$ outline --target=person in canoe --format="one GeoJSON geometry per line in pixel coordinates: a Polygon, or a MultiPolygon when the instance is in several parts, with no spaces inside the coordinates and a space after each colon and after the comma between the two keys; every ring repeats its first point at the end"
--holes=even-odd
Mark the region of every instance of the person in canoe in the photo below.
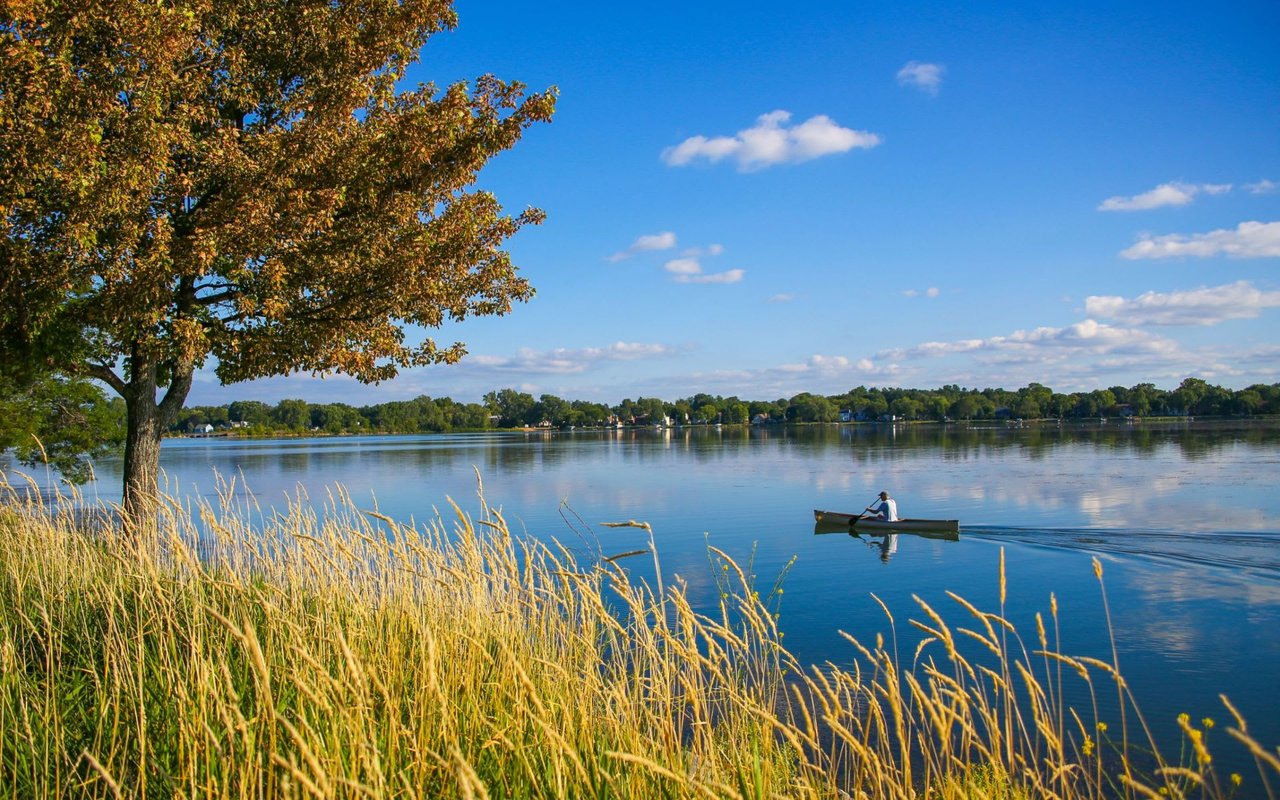
{"type": "Polygon", "coordinates": [[[887,491],[880,491],[879,496],[880,502],[867,507],[864,512],[869,512],[868,519],[877,519],[889,522],[895,522],[899,520],[897,509],[896,501],[892,499],[887,491]]]}

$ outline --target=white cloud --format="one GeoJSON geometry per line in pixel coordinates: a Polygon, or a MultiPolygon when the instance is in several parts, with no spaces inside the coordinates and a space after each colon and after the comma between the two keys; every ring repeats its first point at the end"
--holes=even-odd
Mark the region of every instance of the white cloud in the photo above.
{"type": "Polygon", "coordinates": [[[672,279],[676,282],[694,284],[729,284],[741,281],[745,274],[744,269],[732,269],[717,273],[695,274],[678,274],[672,279]]]}
{"type": "MultiPolygon", "coordinates": [[[[610,360],[620,360],[627,361],[659,356],[665,356],[670,354],[674,351],[667,345],[652,343],[633,343],[618,341],[604,348],[603,352],[607,353],[610,360]]],[[[598,351],[594,349],[589,349],[583,352],[593,353],[598,351]]]]}
{"type": "Polygon", "coordinates": [[[686,252],[685,257],[670,260],[664,265],[664,269],[673,275],[673,282],[692,284],[721,284],[736,283],[746,275],[744,269],[735,269],[714,273],[704,273],[699,258],[700,255],[717,256],[723,252],[723,247],[719,245],[712,245],[705,249],[694,248],[686,252]],[[699,256],[691,255],[691,253],[697,253],[699,256]]]}
{"type": "Polygon", "coordinates": [[[825,115],[817,115],[800,124],[787,127],[792,114],[782,109],[759,116],[756,126],[738,132],[733,136],[706,137],[699,134],[663,151],[661,158],[668,166],[684,166],[700,159],[715,163],[728,158],[735,160],[740,171],[752,171],[782,163],[797,163],[858,148],[869,149],[880,144],[880,137],[872,133],[841,127],[825,115]]]}
{"type": "Polygon", "coordinates": [[[1114,319],[1133,325],[1189,325],[1210,326],[1226,320],[1255,318],[1266,308],[1280,307],[1280,292],[1259,290],[1247,281],[1238,282],[1210,288],[1205,287],[1183,292],[1159,293],[1152,291],[1131,299],[1115,296],[1089,296],[1085,302],[1085,310],[1090,316],[1114,319]]]}
{"type": "Polygon", "coordinates": [[[626,249],[618,252],[609,257],[610,262],[617,262],[631,257],[642,252],[670,249],[676,246],[676,234],[668,231],[660,233],[640,236],[626,249]]]}
{"type": "Polygon", "coordinates": [[[764,376],[771,373],[804,374],[824,378],[838,377],[843,378],[870,378],[890,376],[897,373],[898,368],[894,365],[877,366],[875,362],[866,358],[855,360],[845,356],[813,354],[803,363],[782,364],[777,366],[754,371],[757,376],[764,376]]]}
{"type": "Polygon", "coordinates": [[[1094,357],[1115,353],[1156,354],[1177,350],[1176,342],[1140,330],[1118,328],[1090,319],[1062,328],[1042,327],[1028,331],[1020,330],[1006,336],[996,336],[983,339],[966,339],[947,342],[927,342],[907,348],[896,348],[876,354],[876,358],[895,360],[933,358],[963,354],[975,354],[984,358],[1002,361],[1036,361],[1085,353],[1094,357]]]}
{"type": "Polygon", "coordinates": [[[768,302],[773,303],[787,303],[792,301],[795,299],[795,295],[791,293],[780,293],[772,296],[768,299],[768,302]]]}
{"type": "Polygon", "coordinates": [[[1195,187],[1186,187],[1178,184],[1166,183],[1144,193],[1130,197],[1114,196],[1104,201],[1098,206],[1098,210],[1107,211],[1124,211],[1147,210],[1165,206],[1179,206],[1188,204],[1194,199],[1195,187]]]}
{"type": "Polygon", "coordinates": [[[875,353],[875,362],[893,364],[896,376],[912,385],[947,384],[1016,387],[1036,380],[1060,391],[1090,390],[1116,383],[1130,384],[1144,380],[1175,385],[1190,374],[1212,381],[1272,382],[1278,374],[1275,361],[1267,363],[1261,350],[1220,346],[1188,349],[1175,340],[1138,329],[1112,326],[1089,319],[1070,326],[1016,331],[1006,336],[929,342],[875,353]]]}
{"type": "Polygon", "coordinates": [[[942,77],[945,72],[945,66],[941,64],[915,61],[913,60],[904,65],[897,73],[896,77],[899,84],[905,86],[914,86],[933,95],[937,94],[941,85],[942,77]]]}
{"type": "Polygon", "coordinates": [[[702,269],[700,263],[697,258],[681,258],[668,261],[664,266],[665,270],[674,274],[683,275],[695,275],[701,273],[702,269]]]}
{"type": "Polygon", "coordinates": [[[1251,221],[1240,223],[1236,229],[1219,229],[1208,233],[1187,235],[1173,234],[1158,236],[1145,235],[1135,244],[1119,253],[1123,257],[1129,259],[1153,259],[1184,256],[1207,257],[1225,255],[1234,258],[1259,258],[1280,256],[1280,222],[1264,222],[1251,221]]]}
{"type": "Polygon", "coordinates": [[[1266,194],[1274,192],[1280,187],[1280,183],[1267,179],[1263,179],[1255,183],[1247,184],[1243,187],[1252,194],[1266,194]]]}
{"type": "Polygon", "coordinates": [[[694,247],[684,250],[681,255],[690,258],[698,258],[708,256],[712,257],[721,255],[724,251],[723,245],[719,244],[712,244],[705,247],[694,247]]]}
{"type": "Polygon", "coordinates": [[[1192,202],[1196,195],[1202,192],[1211,195],[1223,194],[1231,191],[1231,184],[1189,184],[1181,182],[1168,182],[1160,185],[1146,192],[1132,196],[1113,196],[1103,201],[1097,208],[1101,211],[1139,211],[1171,206],[1183,206],[1192,202]]]}
{"type": "Polygon", "coordinates": [[[804,391],[819,393],[832,393],[846,390],[857,383],[891,380],[900,374],[900,368],[894,364],[879,365],[867,358],[855,360],[847,357],[816,354],[802,362],[783,364],[755,369],[723,370],[691,374],[680,379],[682,386],[699,387],[699,391],[715,391],[747,398],[759,398],[789,396],[804,391]]]}
{"type": "Polygon", "coordinates": [[[905,290],[901,293],[908,298],[914,298],[922,295],[931,298],[937,298],[940,294],[940,290],[936,287],[929,287],[922,292],[914,288],[905,290]]]}
{"type": "Polygon", "coordinates": [[[826,356],[819,354],[814,354],[810,360],[810,366],[815,369],[822,370],[843,370],[848,368],[851,362],[847,357],[841,356],[826,356]]]}
{"type": "Polygon", "coordinates": [[[671,355],[675,350],[664,344],[636,343],[619,341],[604,347],[572,349],[558,348],[547,351],[539,351],[528,348],[520,348],[514,356],[474,355],[466,357],[460,364],[497,372],[519,372],[537,374],[578,374],[601,362],[632,361],[671,355]]]}

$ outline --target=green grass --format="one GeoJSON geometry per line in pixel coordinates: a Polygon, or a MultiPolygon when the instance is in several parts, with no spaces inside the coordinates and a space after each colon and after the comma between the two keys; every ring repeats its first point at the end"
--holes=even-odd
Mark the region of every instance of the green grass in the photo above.
{"type": "Polygon", "coordinates": [[[1214,771],[1206,725],[1182,720],[1186,758],[1138,774],[1127,754],[1156,750],[1120,678],[1108,663],[1064,655],[1056,639],[1056,607],[1029,649],[1003,617],[955,600],[967,629],[920,603],[922,644],[907,660],[891,644],[850,642],[858,657],[851,668],[800,665],[782,646],[770,594],[760,598],[748,575],[723,553],[710,551],[723,596],[716,614],[696,613],[680,584],[657,589],[630,580],[621,560],[582,563],[567,550],[512,538],[500,515],[482,505],[475,519],[455,507],[451,517],[416,529],[359,510],[338,490],[319,517],[300,503],[278,516],[231,502],[189,509],[165,502],[157,538],[137,545],[110,528],[89,533],[74,519],[11,497],[0,509],[0,797],[777,797],[945,798],[1263,796],[1280,780],[1278,754],[1253,741],[1235,711],[1214,737],[1252,751],[1258,773],[1221,779],[1214,771]],[[1118,695],[1128,709],[1124,730],[1100,735],[1096,714],[1063,707],[1063,684],[1070,679],[1118,695]],[[197,555],[195,517],[211,536],[197,555]],[[1100,737],[1121,750],[1104,761],[1100,737]],[[983,666],[963,655],[966,647],[983,652],[983,666]]]}

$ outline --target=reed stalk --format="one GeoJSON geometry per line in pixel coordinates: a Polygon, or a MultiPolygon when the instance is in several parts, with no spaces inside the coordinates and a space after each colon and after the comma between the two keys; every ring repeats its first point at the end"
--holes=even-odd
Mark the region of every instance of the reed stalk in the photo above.
{"type": "Polygon", "coordinates": [[[415,797],[1059,798],[1268,796],[1280,777],[1278,752],[1255,741],[1233,706],[1224,742],[1244,748],[1257,764],[1256,776],[1216,775],[1206,723],[1180,722],[1188,757],[1167,762],[1146,731],[1126,730],[1118,759],[1098,745],[1104,723],[1097,710],[1064,708],[1064,680],[1112,680],[1125,708],[1134,702],[1114,663],[1062,653],[1053,603],[1053,637],[1038,623],[1036,647],[1028,648],[1002,612],[989,614],[952,595],[971,627],[962,628],[921,600],[914,626],[923,634],[909,661],[900,658],[893,616],[891,645],[847,639],[854,656],[847,666],[799,664],[783,645],[776,609],[778,583],[761,598],[752,575],[721,550],[709,550],[722,595],[714,612],[697,610],[679,580],[654,589],[630,576],[625,556],[657,551],[651,527],[640,523],[649,549],[580,558],[565,547],[512,536],[502,516],[482,503],[476,518],[458,507],[420,526],[359,509],[340,487],[329,492],[320,512],[303,496],[280,513],[266,513],[228,486],[217,503],[191,506],[161,497],[156,538],[141,542],[110,524],[11,491],[0,507],[0,797],[415,797]],[[1127,751],[1141,734],[1142,759],[1127,751]]]}

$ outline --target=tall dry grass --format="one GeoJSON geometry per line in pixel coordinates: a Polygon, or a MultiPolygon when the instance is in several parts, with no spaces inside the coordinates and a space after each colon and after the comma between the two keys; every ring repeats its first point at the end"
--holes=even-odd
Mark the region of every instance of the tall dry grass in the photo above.
{"type": "MultiPolygon", "coordinates": [[[[940,798],[1269,796],[1280,775],[1278,754],[1254,741],[1238,713],[1215,734],[1252,752],[1258,773],[1223,777],[1215,772],[1205,724],[1182,720],[1186,763],[1162,760],[1113,663],[1065,655],[1058,640],[1056,607],[1027,645],[999,611],[986,613],[953,596],[966,628],[920,602],[920,644],[901,657],[895,642],[851,643],[858,656],[850,669],[800,665],[783,647],[771,601],[725,553],[710,551],[723,599],[715,614],[698,613],[679,583],[659,588],[631,580],[623,558],[581,560],[564,548],[514,539],[500,515],[482,504],[475,518],[458,509],[417,529],[358,508],[336,489],[319,515],[302,501],[280,514],[266,513],[228,491],[219,503],[188,508],[166,500],[155,539],[133,543],[114,529],[11,495],[0,509],[0,797],[799,797],[940,798]],[[1122,732],[1102,733],[1097,710],[1065,707],[1063,686],[1072,679],[1117,696],[1127,710],[1122,732]]],[[[628,555],[653,553],[651,529],[644,548],[628,555]]]]}

